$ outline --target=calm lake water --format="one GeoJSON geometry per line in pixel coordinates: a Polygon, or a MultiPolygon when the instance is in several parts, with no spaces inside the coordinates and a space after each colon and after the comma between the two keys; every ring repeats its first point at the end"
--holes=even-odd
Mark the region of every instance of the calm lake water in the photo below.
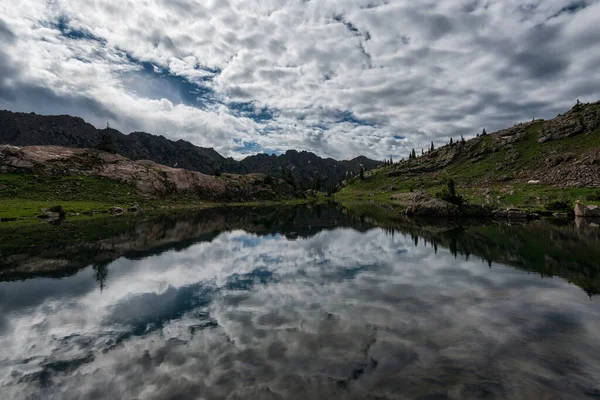
{"type": "Polygon", "coordinates": [[[448,225],[391,218],[389,212],[370,208],[352,211],[333,205],[305,207],[209,210],[197,214],[106,222],[66,223],[40,231],[12,232],[11,244],[0,247],[0,399],[554,399],[600,399],[600,267],[600,228],[586,223],[539,221],[521,225],[475,222],[448,225]]]}

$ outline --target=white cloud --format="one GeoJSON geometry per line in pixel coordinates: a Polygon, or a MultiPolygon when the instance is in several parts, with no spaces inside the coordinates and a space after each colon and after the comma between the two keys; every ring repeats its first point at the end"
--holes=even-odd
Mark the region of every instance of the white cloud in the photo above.
{"type": "Polygon", "coordinates": [[[111,117],[112,125],[123,130],[145,130],[205,146],[213,146],[225,155],[236,156],[233,138],[255,142],[266,148],[280,150],[291,148],[311,150],[321,155],[347,158],[362,154],[377,158],[404,156],[412,147],[421,148],[432,140],[443,141],[461,134],[469,138],[484,127],[490,131],[532,118],[552,117],[579,99],[592,102],[600,98],[599,1],[591,1],[581,10],[570,0],[484,2],[461,0],[415,2],[406,0],[386,1],[335,0],[326,2],[278,1],[120,1],[24,0],[16,4],[0,3],[2,25],[17,38],[2,49],[6,56],[0,68],[12,71],[0,88],[0,105],[13,110],[79,114],[101,127],[111,117]],[[231,101],[252,101],[275,112],[273,120],[251,120],[226,107],[231,101]],[[182,77],[203,87],[197,105],[185,98],[178,102],[164,93],[190,89],[176,86],[166,75],[182,77]],[[26,93],[34,88],[43,88],[64,100],[46,105],[26,93]],[[136,72],[159,83],[150,86],[147,80],[131,81],[136,72]],[[357,120],[339,121],[341,111],[357,120]],[[137,61],[150,63],[153,67],[148,72],[137,61]],[[67,99],[82,97],[89,99],[85,104],[67,99]],[[390,141],[396,135],[407,137],[400,141],[390,141]],[[163,98],[174,104],[165,108],[163,98]],[[140,85],[151,87],[140,92],[140,85]]]}

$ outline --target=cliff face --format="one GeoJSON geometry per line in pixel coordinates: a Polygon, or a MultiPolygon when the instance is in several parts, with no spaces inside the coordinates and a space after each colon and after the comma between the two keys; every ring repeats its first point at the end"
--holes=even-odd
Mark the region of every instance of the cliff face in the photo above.
{"type": "Polygon", "coordinates": [[[260,154],[238,161],[222,156],[212,148],[198,147],[184,140],[173,141],[164,137],[142,132],[134,132],[127,135],[111,128],[99,130],[87,123],[83,119],[66,115],[56,116],[44,116],[35,114],[15,113],[8,111],[0,111],[0,144],[8,144],[17,146],[50,145],[79,148],[97,148],[104,136],[110,137],[117,153],[132,160],[150,160],[163,165],[182,168],[211,175],[221,172],[242,174],[259,173],[281,176],[283,170],[290,171],[298,182],[309,188],[317,179],[325,185],[338,183],[350,171],[358,173],[362,165],[367,170],[377,167],[381,163],[362,156],[350,161],[339,161],[321,158],[310,152],[291,150],[279,156],[260,154]]]}
{"type": "Polygon", "coordinates": [[[0,145],[0,173],[32,173],[49,177],[60,175],[98,176],[126,183],[132,186],[141,194],[151,196],[164,196],[174,194],[192,195],[200,199],[218,201],[272,200],[294,198],[301,195],[290,185],[280,179],[267,179],[266,175],[256,174],[241,175],[225,174],[217,177],[179,168],[173,168],[145,160],[133,161],[122,156],[93,149],[82,149],[54,146],[30,146],[20,147],[0,145]]]}

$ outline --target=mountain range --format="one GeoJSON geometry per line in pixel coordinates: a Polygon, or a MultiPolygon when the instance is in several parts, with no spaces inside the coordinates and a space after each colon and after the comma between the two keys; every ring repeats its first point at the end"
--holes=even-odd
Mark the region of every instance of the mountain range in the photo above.
{"type": "Polygon", "coordinates": [[[96,148],[108,140],[116,153],[133,160],[149,160],[163,165],[201,172],[205,174],[216,175],[222,172],[239,174],[260,173],[276,176],[293,175],[294,179],[306,188],[320,187],[338,183],[349,174],[358,174],[361,169],[370,170],[379,166],[383,163],[361,156],[348,160],[338,161],[331,158],[322,158],[310,152],[304,151],[289,150],[280,155],[259,154],[247,157],[240,161],[224,157],[212,148],[199,147],[187,141],[181,140],[173,141],[162,136],[141,132],[126,134],[112,128],[98,129],[81,118],[67,115],[47,116],[30,113],[18,113],[4,110],[0,112],[0,143],[18,146],[49,145],[79,148],[96,148]]]}

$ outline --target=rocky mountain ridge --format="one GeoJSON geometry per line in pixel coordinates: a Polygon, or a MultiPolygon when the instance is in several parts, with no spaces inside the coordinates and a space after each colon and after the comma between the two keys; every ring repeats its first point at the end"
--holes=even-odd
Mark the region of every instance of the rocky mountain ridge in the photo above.
{"type": "Polygon", "coordinates": [[[306,188],[334,185],[340,182],[350,171],[357,175],[361,168],[368,170],[375,168],[382,163],[362,156],[346,161],[339,161],[329,158],[321,158],[311,152],[290,150],[280,155],[259,154],[247,157],[240,161],[224,157],[212,148],[199,147],[183,140],[174,141],[164,137],[143,132],[133,132],[126,135],[112,128],[98,129],[81,118],[67,115],[49,116],[38,115],[34,113],[17,113],[9,111],[0,111],[0,143],[18,146],[32,146],[49,145],[78,148],[97,148],[107,136],[117,153],[132,160],[150,160],[162,165],[182,168],[210,175],[214,175],[223,172],[239,174],[260,173],[272,175],[276,177],[291,173],[297,182],[306,188]]]}
{"type": "Polygon", "coordinates": [[[140,194],[149,197],[160,197],[172,195],[188,195],[194,199],[216,201],[282,200],[303,197],[302,193],[285,181],[262,174],[239,175],[235,174],[223,174],[217,177],[179,168],[172,168],[146,160],[134,161],[117,154],[86,148],[81,149],[56,146],[29,146],[19,147],[7,145],[0,145],[0,174],[33,174],[46,177],[51,180],[55,176],[69,175],[76,176],[96,176],[128,184],[140,194]]]}

